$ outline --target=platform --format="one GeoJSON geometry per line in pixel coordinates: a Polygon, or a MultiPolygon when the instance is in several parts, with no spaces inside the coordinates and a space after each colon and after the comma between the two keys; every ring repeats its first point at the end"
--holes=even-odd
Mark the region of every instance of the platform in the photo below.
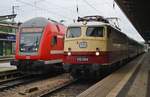
{"type": "Polygon", "coordinates": [[[97,83],[76,97],[150,97],[150,52],[148,53],[146,53],[138,57],[137,58],[130,62],[126,65],[110,75],[97,83]]]}
{"type": "Polygon", "coordinates": [[[14,55],[10,55],[12,56],[0,56],[0,63],[3,62],[9,61],[14,59],[14,55]]]}
{"type": "Polygon", "coordinates": [[[11,66],[9,62],[4,62],[6,63],[0,63],[0,72],[8,71],[11,70],[15,70],[17,68],[15,66],[11,66]]]}
{"type": "Polygon", "coordinates": [[[125,97],[150,97],[150,53],[147,53],[143,61],[142,61],[140,69],[136,76],[136,78],[135,78],[133,83],[132,84],[125,97]]]}

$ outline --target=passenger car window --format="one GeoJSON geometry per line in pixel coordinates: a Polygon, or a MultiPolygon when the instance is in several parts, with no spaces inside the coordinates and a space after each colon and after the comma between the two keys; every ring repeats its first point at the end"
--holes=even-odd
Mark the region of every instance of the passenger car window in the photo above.
{"type": "Polygon", "coordinates": [[[67,32],[67,36],[65,37],[69,38],[73,38],[78,37],[81,35],[81,28],[79,27],[71,27],[69,28],[68,28],[67,32]]]}
{"type": "Polygon", "coordinates": [[[96,37],[103,37],[103,27],[88,27],[86,33],[87,36],[96,37]]]}

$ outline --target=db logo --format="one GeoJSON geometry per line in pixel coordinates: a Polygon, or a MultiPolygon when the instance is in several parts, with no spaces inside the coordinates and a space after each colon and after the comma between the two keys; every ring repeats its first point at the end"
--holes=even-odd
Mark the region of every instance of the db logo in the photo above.
{"type": "Polygon", "coordinates": [[[30,59],[30,56],[26,56],[26,59],[30,59]]]}
{"type": "Polygon", "coordinates": [[[80,42],[79,45],[80,48],[86,48],[87,46],[87,42],[80,42]]]}

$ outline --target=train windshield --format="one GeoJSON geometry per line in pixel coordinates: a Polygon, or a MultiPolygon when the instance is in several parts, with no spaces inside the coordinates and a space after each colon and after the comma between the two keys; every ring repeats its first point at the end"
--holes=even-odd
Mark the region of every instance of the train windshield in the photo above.
{"type": "Polygon", "coordinates": [[[78,37],[81,35],[81,28],[79,27],[71,27],[69,28],[68,28],[67,32],[67,36],[65,37],[69,38],[73,38],[78,37]]]}
{"type": "Polygon", "coordinates": [[[40,32],[21,32],[20,37],[20,52],[28,52],[26,53],[33,52],[37,52],[39,47],[41,37],[42,33],[40,32]]]}
{"type": "Polygon", "coordinates": [[[101,27],[88,27],[86,33],[87,36],[94,37],[103,37],[103,29],[105,28],[101,27]]]}

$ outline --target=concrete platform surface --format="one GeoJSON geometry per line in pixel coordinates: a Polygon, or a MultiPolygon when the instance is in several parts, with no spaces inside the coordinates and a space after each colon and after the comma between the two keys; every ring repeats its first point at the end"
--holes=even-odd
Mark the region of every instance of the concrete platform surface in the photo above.
{"type": "Polygon", "coordinates": [[[146,56],[142,62],[141,65],[139,72],[137,74],[136,78],[135,78],[133,83],[132,84],[125,97],[150,97],[150,52],[146,54],[146,56]]]}
{"type": "Polygon", "coordinates": [[[5,63],[0,63],[0,72],[2,72],[10,70],[15,70],[17,68],[15,66],[11,66],[9,62],[5,63]]]}
{"type": "Polygon", "coordinates": [[[7,60],[5,61],[10,60],[14,59],[15,56],[13,55],[9,55],[11,56],[0,56],[0,61],[4,61],[7,60]]]}
{"type": "MultiPolygon", "coordinates": [[[[110,75],[97,83],[76,97],[150,97],[149,93],[147,91],[148,87],[148,83],[149,85],[150,83],[150,77],[149,79],[149,83],[148,82],[148,74],[150,70],[150,53],[146,53],[138,57],[132,61],[130,62],[126,65],[110,75]]],[[[150,86],[149,87],[149,91],[150,93],[150,86]]]]}

